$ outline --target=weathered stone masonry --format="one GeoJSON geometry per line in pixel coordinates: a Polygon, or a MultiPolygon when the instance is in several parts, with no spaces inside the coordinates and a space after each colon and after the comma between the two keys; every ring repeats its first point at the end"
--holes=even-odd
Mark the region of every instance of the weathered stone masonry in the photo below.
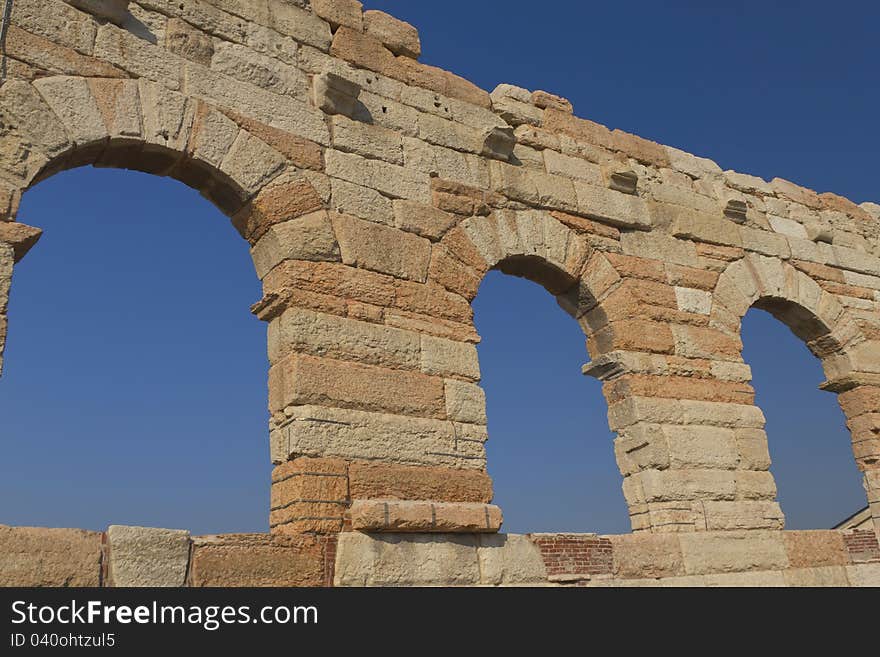
{"type": "Polygon", "coordinates": [[[155,582],[160,563],[176,564],[168,584],[248,584],[777,583],[877,584],[880,570],[875,533],[784,532],[760,413],[741,354],[740,322],[750,306],[766,309],[788,325],[823,363],[826,389],[839,394],[876,527],[880,527],[880,206],[721,169],[714,162],[576,117],[567,99],[502,84],[490,94],[452,73],[419,63],[420,43],[416,28],[351,0],[15,0],[7,43],[9,76],[0,89],[0,349],[6,338],[6,308],[14,264],[37,242],[40,231],[16,220],[21,193],[57,171],[84,165],[127,168],[176,177],[219,206],[249,244],[265,295],[251,310],[268,324],[270,439],[273,472],[269,535],[192,538],[164,530],[112,528],[105,533],[7,528],[0,530],[0,582],[13,583],[155,582]],[[484,273],[493,268],[542,284],[582,327],[592,359],[583,371],[602,380],[634,535],[504,536],[485,463],[486,419],[471,304],[484,273]],[[52,556],[69,549],[83,556],[72,570],[52,556]]]}

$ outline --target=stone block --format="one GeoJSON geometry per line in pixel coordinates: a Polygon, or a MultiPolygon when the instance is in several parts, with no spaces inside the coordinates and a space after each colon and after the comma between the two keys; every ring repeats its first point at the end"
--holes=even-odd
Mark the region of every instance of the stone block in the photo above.
{"type": "Polygon", "coordinates": [[[332,217],[334,231],[339,242],[343,263],[423,283],[427,278],[431,247],[428,240],[398,229],[382,226],[346,215],[336,214],[332,217]]]}
{"type": "Polygon", "coordinates": [[[191,587],[275,587],[320,586],[324,584],[325,557],[323,539],[311,535],[283,536],[263,534],[231,534],[227,535],[194,537],[190,579],[191,587]]]}
{"type": "Polygon", "coordinates": [[[255,194],[264,185],[275,177],[285,165],[285,157],[260,139],[243,130],[241,130],[220,165],[220,169],[236,182],[248,196],[255,194]]]}
{"type": "Polygon", "coordinates": [[[850,586],[865,587],[880,587],[880,562],[873,564],[859,564],[846,566],[846,570],[847,576],[850,586]]]}
{"type": "Polygon", "coordinates": [[[55,529],[24,527],[12,527],[0,525],[0,586],[9,587],[100,587],[101,555],[101,533],[75,529],[55,529]]]}
{"type": "Polygon", "coordinates": [[[791,568],[814,568],[846,565],[849,560],[842,533],[832,530],[802,530],[800,531],[787,531],[783,533],[784,542],[791,568]]]}
{"type": "Polygon", "coordinates": [[[434,241],[438,240],[457,223],[458,219],[453,215],[425,204],[403,199],[393,201],[394,223],[396,227],[406,231],[411,232],[434,241]]]}
{"type": "Polygon", "coordinates": [[[0,107],[5,121],[12,125],[36,147],[48,155],[56,155],[69,148],[71,144],[63,124],[40,94],[32,85],[20,80],[10,79],[0,87],[0,107]]]}
{"type": "Polygon", "coordinates": [[[90,90],[87,79],[63,76],[37,79],[34,86],[64,125],[68,137],[79,146],[87,145],[106,139],[108,133],[96,101],[90,90]]]}
{"type": "Polygon", "coordinates": [[[353,529],[357,531],[402,532],[452,532],[456,533],[497,532],[502,524],[501,510],[496,506],[487,504],[398,500],[362,500],[354,499],[347,513],[353,529]]]}
{"type": "Polygon", "coordinates": [[[359,30],[363,29],[362,7],[362,3],[356,0],[312,0],[311,4],[312,8],[316,15],[327,21],[333,26],[344,26],[359,30]]]}
{"type": "Polygon", "coordinates": [[[613,573],[616,578],[645,578],[681,576],[685,574],[683,558],[678,536],[673,534],[631,534],[627,535],[607,536],[613,547],[613,573]]]}
{"type": "Polygon", "coordinates": [[[275,430],[281,437],[277,439],[283,448],[286,443],[287,456],[323,456],[367,460],[383,460],[390,463],[413,465],[422,464],[483,470],[485,466],[485,452],[484,443],[487,437],[485,427],[442,420],[310,405],[286,408],[287,423],[275,430]]]}
{"type": "Polygon", "coordinates": [[[488,503],[492,498],[492,480],[484,471],[469,469],[458,469],[445,467],[411,466],[388,463],[361,461],[353,461],[349,468],[349,485],[351,499],[375,499],[430,500],[448,502],[469,502],[488,503]]]}
{"type": "Polygon", "coordinates": [[[318,211],[270,226],[252,249],[252,255],[257,275],[262,279],[272,269],[282,261],[288,259],[300,260],[339,261],[341,257],[339,247],[327,211],[318,211]]]}
{"type": "MultiPolygon", "coordinates": [[[[405,330],[298,308],[291,308],[283,313],[280,318],[271,324],[269,329],[270,359],[274,363],[286,353],[300,352],[318,356],[353,360],[376,365],[421,370],[429,374],[446,375],[441,365],[447,363],[447,368],[455,368],[457,360],[453,356],[458,350],[451,347],[447,349],[428,347],[426,351],[435,354],[430,357],[429,363],[437,363],[437,366],[425,368],[423,364],[422,339],[428,344],[455,345],[462,344],[427,337],[405,330]]],[[[473,348],[475,361],[476,351],[473,345],[462,345],[462,349],[473,348]]],[[[463,361],[460,367],[466,367],[463,361]]]]}
{"type": "Polygon", "coordinates": [[[359,155],[363,157],[382,160],[393,164],[404,165],[404,159],[402,138],[400,134],[392,130],[378,126],[351,120],[343,116],[330,116],[329,122],[333,147],[339,150],[359,155]]]}
{"type": "Polygon", "coordinates": [[[374,10],[367,10],[363,14],[364,31],[384,44],[392,53],[417,59],[421,53],[421,48],[418,30],[410,24],[395,18],[385,12],[374,10]]]}
{"type": "Polygon", "coordinates": [[[336,556],[334,586],[472,586],[481,582],[476,537],[467,535],[431,535],[383,534],[373,535],[357,532],[340,533],[336,556]]]}
{"type": "Polygon", "coordinates": [[[466,380],[476,381],[480,380],[480,369],[475,345],[433,336],[423,335],[421,339],[421,368],[423,372],[436,375],[461,377],[466,380]]]}
{"type": "Polygon", "coordinates": [[[684,534],[679,536],[682,548],[684,566],[687,574],[696,575],[735,572],[770,570],[782,570],[788,567],[788,560],[781,532],[747,531],[728,531],[684,534]]]}
{"type": "Polygon", "coordinates": [[[478,385],[453,379],[446,379],[445,384],[446,413],[448,418],[454,421],[485,425],[487,421],[486,412],[485,394],[482,388],[478,385]]]}
{"type": "MultiPolygon", "coordinates": [[[[189,60],[205,66],[210,66],[214,50],[213,42],[210,36],[176,16],[168,19],[165,29],[165,46],[169,51],[189,60]]],[[[225,42],[219,42],[228,45],[232,45],[225,42]]]]}
{"type": "Polygon", "coordinates": [[[507,586],[538,586],[547,584],[547,572],[539,549],[527,536],[510,534],[479,535],[477,551],[482,585],[507,586]]]}
{"type": "Polygon", "coordinates": [[[371,188],[365,187],[335,178],[330,178],[332,196],[330,204],[333,210],[339,213],[358,217],[376,223],[390,225],[395,224],[395,216],[392,201],[371,188]]]}
{"type": "Polygon", "coordinates": [[[188,531],[127,526],[111,525],[106,532],[109,546],[109,576],[113,586],[120,587],[179,587],[185,584],[190,551],[190,536],[188,531]]]}
{"type": "MultiPolygon", "coordinates": [[[[387,368],[354,362],[294,354],[273,365],[269,372],[270,410],[274,412],[291,405],[315,404],[444,419],[447,415],[448,401],[445,401],[443,379],[418,372],[387,368]]],[[[457,417],[452,418],[459,421],[467,421],[457,417]]]]}
{"type": "Polygon", "coordinates": [[[795,568],[783,571],[785,586],[794,587],[846,587],[850,586],[846,567],[840,565],[836,566],[830,566],[806,568],[795,568]]]}
{"type": "Polygon", "coordinates": [[[376,160],[371,160],[339,151],[333,150],[326,153],[326,175],[338,178],[363,186],[375,189],[392,198],[406,198],[428,204],[431,202],[430,183],[428,174],[376,160]]]}

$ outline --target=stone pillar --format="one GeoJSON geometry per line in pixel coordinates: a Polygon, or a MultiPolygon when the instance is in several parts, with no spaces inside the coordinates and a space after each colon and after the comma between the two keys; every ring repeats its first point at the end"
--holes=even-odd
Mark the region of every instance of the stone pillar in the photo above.
{"type": "MultiPolygon", "coordinates": [[[[850,376],[849,383],[850,387],[841,391],[838,398],[846,418],[847,425],[850,429],[853,451],[858,468],[864,475],[863,483],[871,511],[875,530],[880,538],[880,382],[858,383],[859,378],[880,378],[876,375],[850,376]]],[[[831,382],[822,386],[827,389],[835,389],[835,384],[831,382]]]]}
{"type": "MultiPolygon", "coordinates": [[[[385,504],[386,520],[387,528],[431,531],[443,524],[445,531],[456,531],[440,518],[467,518],[472,531],[475,504],[487,507],[478,516],[487,523],[486,530],[498,531],[501,513],[489,504],[493,491],[486,467],[484,443],[487,438],[484,395],[480,387],[474,332],[470,324],[428,316],[429,311],[470,318],[470,304],[449,299],[444,311],[444,292],[419,283],[343,264],[327,260],[285,260],[263,275],[265,297],[255,312],[268,322],[270,434],[273,472],[271,526],[273,533],[338,532],[352,522],[349,510],[354,502],[366,500],[412,501],[420,504],[385,504]],[[462,504],[461,513],[440,503],[462,504]]],[[[266,235],[282,244],[294,234],[273,229],[266,235]]]]}
{"type": "Polygon", "coordinates": [[[10,221],[0,221],[0,373],[2,373],[3,361],[8,322],[7,315],[9,297],[14,263],[20,260],[38,240],[42,232],[42,230],[10,221]]]}
{"type": "Polygon", "coordinates": [[[710,326],[707,315],[712,304],[707,289],[713,281],[683,266],[670,272],[662,262],[608,254],[608,260],[624,278],[580,320],[588,335],[588,350],[597,357],[583,371],[604,381],[603,391],[609,404],[609,427],[616,432],[615,451],[624,480],[623,488],[630,510],[633,532],[684,532],[747,529],[781,529],[784,522],[771,472],[763,414],[755,404],[750,371],[741,358],[741,342],[737,336],[710,326]]]}

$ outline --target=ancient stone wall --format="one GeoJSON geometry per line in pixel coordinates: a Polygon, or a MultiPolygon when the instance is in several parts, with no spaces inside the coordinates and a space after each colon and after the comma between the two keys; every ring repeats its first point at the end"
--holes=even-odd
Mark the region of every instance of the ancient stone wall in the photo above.
{"type": "MultiPolygon", "coordinates": [[[[420,44],[416,28],[351,0],[15,0],[7,43],[9,76],[0,89],[0,347],[4,344],[12,267],[40,237],[17,213],[22,192],[57,171],[84,165],[127,168],[174,177],[198,190],[225,213],[248,243],[265,295],[251,310],[268,324],[270,437],[272,460],[271,536],[195,539],[187,577],[219,582],[198,557],[222,571],[244,543],[270,559],[293,551],[325,562],[339,535],[336,583],[381,583],[403,557],[420,564],[420,545],[480,557],[492,540],[522,546],[524,538],[497,539],[502,519],[485,466],[486,417],[470,302],[488,269],[525,277],[543,285],[582,328],[592,360],[583,371],[602,380],[634,536],[602,539],[614,548],[588,567],[616,569],[618,546],[636,540],[681,546],[684,567],[623,570],[626,581],[760,570],[779,583],[795,583],[785,572],[802,567],[786,546],[791,543],[776,497],[761,409],[756,406],[739,334],[742,316],[753,305],[767,310],[789,326],[823,363],[827,390],[839,394],[878,532],[880,528],[880,206],[721,169],[714,162],[576,117],[567,99],[502,84],[490,94],[457,75],[419,62],[420,44]],[[718,571],[687,564],[729,553],[748,554],[767,536],[780,558],[765,562],[725,561],[718,571]],[[382,532],[423,533],[409,539],[383,538],[382,532]]],[[[838,568],[835,584],[864,582],[829,538],[827,566],[838,568]]],[[[555,539],[532,537],[527,543],[547,559],[555,539]]],[[[97,542],[97,535],[53,532],[63,541],[97,542]]],[[[300,581],[328,582],[323,566],[300,581]]],[[[85,573],[69,583],[95,582],[85,573]]]]}

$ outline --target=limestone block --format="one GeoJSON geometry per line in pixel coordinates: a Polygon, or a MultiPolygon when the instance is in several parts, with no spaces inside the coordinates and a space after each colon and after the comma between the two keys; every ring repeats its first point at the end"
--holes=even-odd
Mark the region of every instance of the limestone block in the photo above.
{"type": "Polygon", "coordinates": [[[499,87],[506,87],[510,85],[501,85],[490,94],[493,109],[503,120],[512,126],[520,126],[524,125],[535,126],[540,126],[543,116],[543,111],[528,102],[524,102],[510,95],[505,91],[498,92],[499,87]]]}
{"type": "Polygon", "coordinates": [[[343,116],[330,116],[329,123],[331,132],[333,147],[339,150],[356,154],[364,157],[382,160],[393,164],[404,165],[404,159],[402,139],[398,132],[377,126],[351,120],[343,116]]]}
{"type": "Polygon", "coordinates": [[[710,292],[678,286],[674,288],[678,308],[685,312],[689,312],[698,314],[709,315],[711,311],[712,296],[710,292]]]}
{"type": "Polygon", "coordinates": [[[477,424],[487,424],[486,412],[485,393],[479,385],[448,378],[445,382],[446,410],[447,417],[456,421],[477,424]]]}
{"type": "MultiPolygon", "coordinates": [[[[213,41],[209,35],[195,28],[185,21],[174,17],[167,20],[165,31],[165,46],[169,51],[189,60],[205,66],[210,66],[214,50],[213,41]]],[[[231,45],[227,42],[219,41],[218,44],[231,45]]]]}
{"type": "Polygon", "coordinates": [[[310,87],[308,77],[298,68],[279,61],[273,57],[258,53],[242,45],[219,41],[216,46],[210,61],[210,67],[217,72],[278,94],[303,99],[307,97],[310,87]]]}
{"type": "Polygon", "coordinates": [[[96,101],[89,88],[87,80],[73,77],[58,76],[35,80],[34,86],[55,114],[64,124],[68,137],[79,146],[87,145],[107,138],[108,134],[96,101]]]}
{"type": "Polygon", "coordinates": [[[570,114],[573,110],[571,102],[567,99],[557,95],[541,90],[537,90],[531,93],[531,102],[537,107],[543,109],[553,108],[552,109],[570,114]]]}
{"type": "Polygon", "coordinates": [[[106,530],[109,546],[109,575],[114,587],[178,587],[184,585],[189,561],[190,541],[189,531],[112,525],[106,530]]]}
{"type": "Polygon", "coordinates": [[[94,56],[110,63],[134,77],[158,81],[168,89],[181,90],[181,64],[188,61],[160,46],[148,42],[129,31],[108,23],[99,27],[94,47],[94,56]]]}
{"type": "Polygon", "coordinates": [[[421,340],[421,370],[429,374],[460,377],[466,380],[479,381],[480,377],[480,369],[475,345],[427,335],[422,335],[421,340]]]}
{"type": "Polygon", "coordinates": [[[846,566],[847,577],[851,586],[866,587],[880,587],[880,563],[876,564],[859,564],[846,566]]]}
{"type": "Polygon", "coordinates": [[[363,13],[364,32],[382,42],[391,52],[397,55],[401,55],[417,59],[421,53],[420,41],[418,31],[415,27],[384,12],[375,10],[368,10],[363,13]]]}
{"type": "MultiPolygon", "coordinates": [[[[448,181],[454,181],[465,185],[481,187],[489,187],[489,177],[487,160],[472,153],[465,153],[430,144],[417,139],[404,138],[404,158],[408,168],[427,174],[433,178],[441,178],[448,181]]],[[[461,214],[475,214],[469,210],[461,214]]]]}
{"type": "Polygon", "coordinates": [[[137,81],[131,80],[121,80],[96,78],[89,80],[89,86],[97,103],[110,137],[139,138],[143,136],[140,101],[137,81]]]}
{"type": "Polygon", "coordinates": [[[762,588],[775,587],[783,587],[788,585],[784,573],[777,570],[772,570],[768,571],[744,572],[739,573],[735,572],[719,574],[708,574],[705,576],[706,586],[713,587],[758,587],[762,588]]]}
{"type": "Polygon", "coordinates": [[[454,533],[497,532],[502,524],[501,510],[495,505],[472,503],[456,503],[423,501],[367,500],[353,499],[347,514],[353,530],[360,531],[401,532],[450,532],[454,533]]]}
{"type": "Polygon", "coordinates": [[[612,542],[613,572],[615,577],[626,578],[674,577],[684,575],[683,558],[678,536],[673,534],[631,534],[627,535],[616,535],[606,537],[612,542]]]}
{"type": "Polygon", "coordinates": [[[186,96],[166,89],[155,83],[140,78],[138,82],[142,109],[144,136],[147,143],[164,147],[176,152],[184,151],[188,142],[194,120],[195,111],[194,104],[186,96]]]}
{"type": "Polygon", "coordinates": [[[194,537],[190,577],[191,586],[232,587],[246,586],[252,587],[320,586],[324,584],[324,551],[322,539],[311,535],[286,536],[263,534],[228,534],[230,535],[194,537]]]}
{"type": "Polygon", "coordinates": [[[480,435],[475,425],[455,424],[442,420],[324,407],[311,405],[291,407],[285,410],[289,422],[280,429],[288,445],[288,454],[292,456],[329,456],[354,459],[379,460],[404,464],[420,464],[483,469],[485,465],[485,427],[480,435]]]}
{"type": "Polygon", "coordinates": [[[354,360],[377,365],[421,370],[429,374],[443,375],[448,373],[440,370],[454,368],[458,362],[466,362],[460,354],[469,346],[473,351],[474,363],[476,359],[476,351],[473,346],[432,338],[396,328],[340,317],[299,308],[291,308],[270,324],[269,337],[269,354],[271,362],[275,362],[284,354],[296,351],[326,357],[354,360]],[[432,367],[424,367],[421,340],[426,342],[425,352],[431,352],[429,363],[437,363],[432,367]],[[437,341],[438,345],[427,346],[431,341],[437,341]]]}
{"type": "Polygon", "coordinates": [[[269,371],[270,411],[279,411],[290,405],[315,404],[444,419],[448,402],[444,400],[444,384],[442,379],[416,372],[312,356],[294,354],[274,365],[269,371]]]}
{"type": "Polygon", "coordinates": [[[704,525],[709,530],[771,529],[782,529],[784,525],[784,517],[778,503],[774,501],[762,500],[751,501],[740,500],[736,501],[703,501],[704,525]]]}
{"type": "Polygon", "coordinates": [[[741,428],[734,431],[741,467],[750,470],[765,470],[769,468],[771,461],[768,450],[768,443],[766,433],[760,428],[741,428]]]}
{"type": "Polygon", "coordinates": [[[717,176],[722,173],[721,168],[713,161],[707,158],[699,157],[669,146],[664,146],[673,169],[684,173],[694,179],[717,176]]]}
{"type": "Polygon", "coordinates": [[[621,232],[620,240],[623,251],[626,254],[645,258],[662,260],[669,263],[692,267],[699,266],[698,256],[693,242],[673,238],[657,233],[649,233],[637,231],[621,232]]]}
{"type": "Polygon", "coordinates": [[[473,586],[481,582],[476,540],[474,536],[383,534],[373,535],[356,532],[347,532],[339,535],[335,565],[334,586],[473,586]]]}
{"type": "MultiPolygon", "coordinates": [[[[27,253],[37,242],[43,233],[41,229],[10,221],[0,221],[0,241],[4,246],[9,245],[12,249],[13,260],[16,262],[22,259],[27,253]]],[[[9,276],[11,277],[11,268],[9,276]]]]}
{"type": "Polygon", "coordinates": [[[812,568],[847,565],[849,559],[841,532],[830,530],[802,530],[800,531],[785,531],[783,535],[789,561],[792,568],[812,568]]]}
{"type": "MultiPolygon", "coordinates": [[[[297,6],[290,2],[271,2],[269,6],[270,18],[268,26],[280,33],[291,37],[302,44],[306,44],[327,52],[331,42],[331,31],[329,21],[317,11],[311,12],[297,6]]],[[[320,4],[330,11],[329,6],[341,4],[331,0],[321,0],[320,4]]],[[[252,17],[253,7],[253,2],[246,3],[248,18],[252,17]]],[[[349,12],[353,19],[356,12],[349,12]]],[[[350,4],[352,0],[346,0],[346,4],[350,4]]]]}
{"type": "Polygon", "coordinates": [[[687,574],[700,574],[768,570],[781,570],[789,567],[781,532],[750,531],[746,532],[731,531],[681,534],[679,538],[682,548],[685,570],[687,574]]]}
{"type": "Polygon", "coordinates": [[[332,219],[334,229],[341,249],[342,261],[346,264],[415,281],[424,282],[427,277],[431,246],[428,240],[398,229],[382,226],[345,215],[335,214],[332,219]]]}
{"type": "Polygon", "coordinates": [[[279,95],[272,92],[191,63],[184,64],[184,77],[187,94],[204,99],[218,106],[232,109],[236,112],[274,128],[280,129],[296,136],[303,137],[324,146],[329,145],[329,134],[322,112],[305,101],[279,95]]]}
{"type": "Polygon", "coordinates": [[[0,585],[7,587],[76,586],[100,586],[101,534],[77,529],[54,529],[23,527],[12,527],[0,525],[0,585]]]}
{"type": "Polygon", "coordinates": [[[244,191],[251,195],[255,194],[265,184],[274,178],[284,166],[286,161],[284,156],[260,139],[243,130],[238,135],[220,165],[220,169],[241,186],[244,191]]]}
{"type": "Polygon", "coordinates": [[[724,181],[729,186],[742,192],[749,194],[759,193],[762,195],[773,196],[774,190],[771,184],[758,177],[746,174],[738,173],[731,170],[723,172],[724,181]]]}
{"type": "Polygon", "coordinates": [[[344,26],[353,28],[359,31],[363,28],[362,7],[362,3],[356,0],[312,0],[311,4],[312,8],[316,15],[324,19],[334,26],[344,26]]]}
{"type": "Polygon", "coordinates": [[[803,568],[790,569],[783,572],[785,585],[791,587],[846,587],[850,585],[846,567],[842,566],[824,566],[826,567],[803,568]]]}
{"type": "Polygon", "coordinates": [[[358,112],[360,89],[359,85],[341,76],[331,72],[323,72],[313,77],[312,86],[312,97],[315,105],[326,114],[353,116],[358,112]]]}
{"type": "Polygon", "coordinates": [[[454,215],[424,204],[403,199],[393,200],[394,223],[397,228],[425,237],[433,241],[438,240],[457,223],[457,219],[454,215]]]}
{"type": "Polygon", "coordinates": [[[10,79],[0,89],[0,111],[6,123],[14,127],[41,151],[49,155],[55,155],[62,152],[71,145],[64,126],[43,98],[32,85],[20,80],[10,79]]]}
{"type": "Polygon", "coordinates": [[[477,554],[482,585],[506,586],[527,585],[535,586],[547,584],[547,574],[545,565],[539,549],[527,536],[511,534],[487,534],[478,536],[477,554]]]}
{"type": "MultiPolygon", "coordinates": [[[[390,225],[395,224],[395,215],[392,201],[371,188],[365,187],[336,178],[330,178],[331,190],[331,207],[339,213],[356,216],[376,223],[390,225]]],[[[404,201],[398,200],[393,203],[404,201]]]]}
{"type": "Polygon", "coordinates": [[[406,168],[376,160],[370,160],[355,155],[334,150],[326,152],[326,173],[330,176],[375,189],[393,198],[405,198],[430,204],[431,198],[429,176],[406,168]]]}
{"type": "Polygon", "coordinates": [[[647,470],[631,475],[639,480],[646,502],[691,500],[696,499],[706,500],[733,499],[735,494],[735,477],[731,471],[687,469],[685,470],[647,470]]]}
{"type": "Polygon", "coordinates": [[[349,494],[352,499],[377,499],[430,500],[450,502],[470,502],[489,503],[492,498],[492,481],[488,474],[480,470],[448,468],[449,467],[412,466],[381,462],[355,461],[349,465],[349,494]]]}
{"type": "Polygon", "coordinates": [[[17,0],[12,4],[11,24],[82,53],[89,52],[95,41],[96,21],[89,15],[79,11],[61,0],[17,0]]]}
{"type": "Polygon", "coordinates": [[[340,250],[335,237],[327,211],[317,211],[298,218],[272,225],[251,250],[257,275],[262,278],[284,259],[335,261],[340,261],[340,250]]]}
{"type": "Polygon", "coordinates": [[[215,167],[219,168],[225,156],[240,133],[239,126],[220,111],[203,109],[195,117],[192,137],[190,144],[192,155],[195,159],[201,160],[215,167]]]}

